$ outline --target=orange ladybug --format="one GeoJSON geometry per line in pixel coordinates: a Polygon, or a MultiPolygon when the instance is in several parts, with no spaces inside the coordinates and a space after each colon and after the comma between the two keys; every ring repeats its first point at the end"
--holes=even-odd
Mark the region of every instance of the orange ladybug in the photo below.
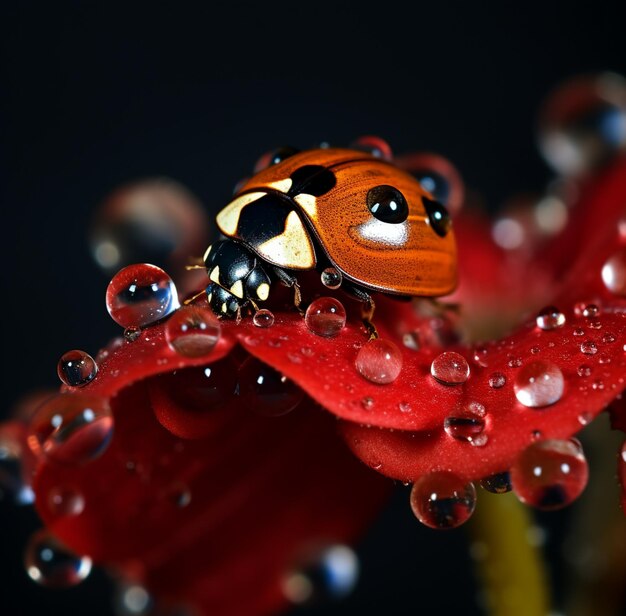
{"type": "Polygon", "coordinates": [[[370,291],[401,296],[440,296],[452,292],[456,285],[456,245],[448,212],[414,177],[385,160],[356,149],[324,148],[299,152],[289,147],[265,156],[265,168],[241,185],[235,197],[216,217],[217,226],[226,239],[214,243],[205,251],[204,262],[211,282],[206,290],[211,308],[220,316],[239,316],[246,305],[267,300],[274,280],[295,288],[297,307],[300,303],[298,272],[318,270],[325,285],[333,289],[340,288],[373,307],[370,291]]]}

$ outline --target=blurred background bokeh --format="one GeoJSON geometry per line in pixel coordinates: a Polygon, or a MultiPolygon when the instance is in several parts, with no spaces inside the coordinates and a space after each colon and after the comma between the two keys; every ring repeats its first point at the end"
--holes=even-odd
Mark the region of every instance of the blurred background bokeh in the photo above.
{"type": "MultiPolygon", "coordinates": [[[[3,77],[5,166],[2,206],[4,385],[6,393],[3,417],[25,393],[58,386],[55,365],[65,350],[79,347],[93,353],[119,330],[106,313],[103,294],[109,279],[91,256],[103,224],[93,220],[100,205],[117,187],[144,178],[167,177],[168,199],[192,199],[195,208],[213,212],[227,202],[237,181],[250,173],[256,159],[268,149],[286,144],[305,149],[323,141],[343,146],[363,134],[382,135],[398,153],[420,150],[437,151],[452,160],[485,207],[494,212],[515,193],[542,193],[554,174],[539,156],[536,131],[540,102],[562,81],[579,74],[626,70],[624,11],[607,3],[554,3],[534,9],[523,3],[501,3],[480,11],[471,3],[384,3],[373,9],[361,4],[182,4],[24,2],[3,8],[3,77]]],[[[402,490],[358,548],[362,564],[362,582],[350,599],[297,613],[353,614],[382,610],[388,614],[447,612],[482,613],[464,530],[438,534],[415,523],[402,490]]],[[[111,582],[99,571],[74,590],[57,593],[36,587],[23,572],[21,550],[37,519],[31,509],[0,502],[0,615],[61,614],[113,615],[111,582]]],[[[571,511],[540,516],[531,541],[546,542],[557,595],[564,593],[561,537],[571,511]]],[[[191,244],[204,242],[194,221],[179,225],[191,244]]],[[[161,251],[177,238],[155,227],[156,245],[161,251]]],[[[98,253],[101,263],[116,262],[106,244],[98,253]]]]}

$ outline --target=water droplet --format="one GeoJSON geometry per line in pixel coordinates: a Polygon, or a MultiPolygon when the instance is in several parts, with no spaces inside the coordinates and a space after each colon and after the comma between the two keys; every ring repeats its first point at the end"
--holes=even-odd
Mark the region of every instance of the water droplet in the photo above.
{"type": "Polygon", "coordinates": [[[601,329],[602,327],[602,325],[600,321],[598,320],[593,320],[595,321],[591,321],[588,323],[588,327],[591,329],[601,329]]]}
{"type": "Polygon", "coordinates": [[[587,462],[580,448],[570,440],[544,440],[532,444],[521,453],[511,468],[511,480],[514,490],[521,501],[527,504],[543,510],[553,510],[562,508],[576,499],[584,489],[588,478],[588,469],[587,462]]]}
{"type": "Polygon", "coordinates": [[[107,274],[113,274],[122,267],[140,261],[145,261],[162,265],[173,261],[181,265],[188,255],[201,254],[207,243],[208,235],[206,212],[196,198],[183,186],[170,178],[153,178],[123,186],[111,194],[97,210],[90,241],[91,253],[98,264],[107,274]]]}
{"type": "Polygon", "coordinates": [[[44,455],[50,459],[61,463],[76,464],[85,463],[101,455],[109,444],[113,433],[113,417],[107,399],[81,394],[61,394],[45,402],[37,409],[30,425],[29,444],[35,453],[44,455]]]}
{"type": "Polygon", "coordinates": [[[341,286],[343,279],[342,274],[336,269],[332,267],[328,267],[322,271],[321,276],[321,281],[324,286],[328,288],[333,290],[337,289],[341,286]]]}
{"type": "Polygon", "coordinates": [[[176,484],[169,489],[168,496],[168,500],[175,506],[179,508],[183,508],[187,507],[190,503],[192,499],[192,494],[188,487],[184,485],[180,484],[176,484]]]}
{"type": "Polygon", "coordinates": [[[582,316],[589,318],[595,317],[599,315],[600,311],[597,305],[593,304],[586,304],[582,310],[582,316]]]}
{"type": "Polygon", "coordinates": [[[553,91],[543,104],[540,115],[539,145],[543,156],[560,176],[575,176],[598,169],[606,164],[622,150],[626,143],[626,135],[623,128],[626,118],[624,103],[626,88],[623,77],[615,73],[606,72],[593,75],[585,75],[572,78],[553,91]]]}
{"type": "Polygon", "coordinates": [[[564,378],[560,369],[554,364],[543,361],[535,361],[526,365],[517,375],[514,382],[514,389],[517,400],[526,407],[537,408],[552,405],[561,399],[564,389],[564,378]]]}
{"type": "Polygon", "coordinates": [[[179,307],[178,295],[173,281],[166,272],[156,266],[144,263],[128,266],[119,271],[113,278],[109,284],[106,293],[106,303],[110,316],[120,325],[125,328],[136,327],[144,327],[169,315],[179,307]]]}
{"type": "Polygon", "coordinates": [[[138,584],[126,582],[119,585],[116,593],[115,604],[115,612],[117,616],[145,616],[150,614],[153,602],[151,597],[145,588],[138,584]]]}
{"type": "Polygon", "coordinates": [[[304,400],[304,392],[298,386],[274,369],[251,356],[242,365],[239,371],[240,387],[240,396],[243,402],[247,404],[250,409],[261,415],[269,417],[279,417],[292,411],[304,400]]]}
{"type": "Polygon", "coordinates": [[[403,334],[403,342],[404,346],[412,350],[417,351],[422,347],[419,333],[416,330],[415,332],[411,332],[403,334]]]}
{"type": "Polygon", "coordinates": [[[530,350],[531,354],[535,355],[539,353],[541,349],[540,348],[539,346],[533,346],[530,350]]]}
{"type": "Polygon", "coordinates": [[[170,347],[181,356],[188,357],[200,357],[211,352],[220,338],[221,328],[219,322],[212,312],[198,306],[188,305],[180,308],[169,319],[165,327],[165,337],[170,347]]]}
{"type": "Polygon", "coordinates": [[[577,374],[582,377],[586,377],[591,375],[592,371],[592,367],[586,364],[581,364],[577,369],[577,374]]]}
{"type": "Polygon", "coordinates": [[[588,412],[583,412],[578,415],[578,420],[581,425],[588,425],[593,419],[593,417],[592,413],[588,412]]]}
{"type": "Polygon", "coordinates": [[[542,432],[539,430],[533,430],[531,433],[531,437],[533,440],[537,440],[541,438],[542,436],[542,432]]]}
{"type": "Polygon", "coordinates": [[[595,380],[592,384],[592,389],[595,390],[604,390],[605,386],[603,381],[599,379],[597,380],[595,380]]]}
{"type": "Polygon", "coordinates": [[[62,355],[57,365],[57,373],[61,381],[69,386],[79,387],[85,385],[94,379],[97,373],[97,365],[93,358],[85,352],[80,350],[71,350],[62,355]]]}
{"type": "Polygon", "coordinates": [[[483,367],[487,367],[487,363],[486,359],[488,354],[488,349],[485,347],[479,347],[474,350],[473,358],[475,362],[479,365],[483,367]]]}
{"type": "Polygon", "coordinates": [[[398,407],[401,413],[407,413],[411,412],[412,408],[411,404],[409,402],[403,401],[399,403],[398,402],[398,407]]]}
{"type": "Polygon", "coordinates": [[[25,550],[24,561],[27,573],[31,579],[41,585],[53,588],[66,588],[74,586],[83,581],[90,573],[92,564],[91,559],[85,556],[79,557],[63,546],[46,531],[42,530],[34,534],[29,541],[25,550]]]}
{"type": "Polygon", "coordinates": [[[366,379],[377,384],[388,384],[394,381],[399,375],[401,371],[403,362],[402,354],[396,345],[390,341],[381,339],[375,339],[364,344],[357,354],[355,361],[355,366],[359,373],[366,379]]]}
{"type": "Polygon", "coordinates": [[[615,342],[616,338],[615,337],[612,333],[605,333],[602,338],[602,342],[606,344],[609,344],[615,342]]]}
{"type": "Polygon", "coordinates": [[[370,410],[374,407],[374,402],[373,398],[369,397],[363,397],[361,401],[361,406],[366,410],[370,410]]]}
{"type": "Polygon", "coordinates": [[[476,500],[476,493],[474,485],[449,472],[438,471],[423,476],[413,485],[410,498],[411,507],[418,520],[430,528],[439,529],[455,528],[467,521],[474,511],[476,500]]]}
{"type": "Polygon", "coordinates": [[[80,515],[83,511],[85,506],[85,502],[81,493],[73,489],[61,487],[50,489],[48,496],[48,508],[51,513],[56,516],[75,516],[80,515]]]}
{"type": "Polygon", "coordinates": [[[11,424],[0,425],[0,501],[5,500],[20,505],[31,505],[34,501],[34,494],[30,486],[25,482],[22,464],[21,432],[14,431],[11,424]]]}
{"type": "Polygon", "coordinates": [[[495,372],[490,375],[489,380],[489,385],[494,389],[499,389],[503,387],[507,382],[506,377],[503,373],[499,372],[495,372]]]}
{"type": "Polygon", "coordinates": [[[124,339],[129,343],[135,342],[141,336],[142,330],[138,327],[131,326],[124,330],[123,335],[124,339]]]}
{"type": "Polygon", "coordinates": [[[497,494],[502,494],[511,491],[512,487],[509,472],[503,472],[492,475],[480,480],[480,485],[489,492],[497,494]]]}
{"type": "Polygon", "coordinates": [[[604,365],[611,363],[611,358],[608,354],[604,353],[602,353],[598,356],[598,360],[599,364],[606,364],[604,365]]]}
{"type": "Polygon", "coordinates": [[[254,314],[253,319],[253,323],[256,327],[263,328],[267,328],[272,327],[275,321],[274,314],[270,310],[266,309],[260,309],[254,314]]]}
{"type": "Polygon", "coordinates": [[[439,382],[446,385],[453,385],[463,383],[468,380],[470,372],[470,368],[465,358],[460,354],[453,352],[444,352],[434,359],[431,365],[431,375],[439,382]]]}
{"type": "Polygon", "coordinates": [[[457,440],[472,443],[477,439],[479,444],[486,444],[486,439],[482,439],[485,426],[485,421],[484,417],[486,413],[485,407],[481,403],[475,402],[471,402],[463,407],[458,409],[451,415],[445,418],[444,423],[444,429],[447,434],[457,440]]]}
{"type": "Polygon", "coordinates": [[[519,357],[513,357],[511,358],[510,358],[507,364],[509,367],[514,368],[518,368],[522,366],[522,359],[519,357]]]}
{"type": "Polygon", "coordinates": [[[548,306],[539,312],[536,318],[537,327],[543,330],[552,330],[560,327],[564,325],[566,320],[565,315],[553,306],[548,306]]]}
{"type": "Polygon", "coordinates": [[[576,328],[575,330],[574,328],[573,335],[576,336],[582,336],[586,333],[585,332],[582,328],[576,328]]]}
{"type": "Polygon", "coordinates": [[[626,249],[622,249],[606,261],[601,271],[602,280],[608,291],[619,296],[626,296],[626,249]]]}
{"type": "Polygon", "coordinates": [[[331,297],[320,297],[311,303],[305,313],[305,322],[309,330],[318,336],[331,337],[338,335],[345,325],[346,321],[346,312],[344,306],[337,300],[331,297]]]}
{"type": "Polygon", "coordinates": [[[581,352],[585,354],[592,355],[596,354],[598,350],[596,343],[590,340],[586,340],[581,343],[580,348],[581,352]]]}
{"type": "Polygon", "coordinates": [[[319,601],[337,600],[347,596],[354,588],[357,582],[359,574],[359,561],[353,550],[343,545],[336,545],[315,550],[301,559],[284,577],[281,584],[285,597],[294,604],[310,604],[319,601]]]}

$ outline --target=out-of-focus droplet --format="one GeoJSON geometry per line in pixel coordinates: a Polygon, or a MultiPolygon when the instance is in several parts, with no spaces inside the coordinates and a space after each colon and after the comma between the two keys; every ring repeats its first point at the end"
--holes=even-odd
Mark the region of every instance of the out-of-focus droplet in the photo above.
{"type": "Polygon", "coordinates": [[[517,400],[526,407],[537,408],[552,405],[561,399],[564,389],[564,378],[561,370],[554,364],[544,361],[535,361],[526,365],[516,376],[514,383],[514,389],[517,400]]]}
{"type": "Polygon", "coordinates": [[[192,494],[190,489],[182,484],[178,483],[169,488],[167,496],[168,500],[175,506],[182,509],[188,506],[192,499],[192,494]]]}
{"type": "Polygon", "coordinates": [[[564,325],[566,320],[565,315],[556,308],[552,306],[549,306],[540,311],[536,318],[537,327],[543,330],[552,330],[560,327],[564,325]]]}
{"type": "Polygon", "coordinates": [[[39,407],[31,421],[28,442],[33,452],[58,462],[70,464],[83,464],[101,455],[108,445],[113,434],[113,416],[107,400],[102,398],[80,394],[61,394],[45,402],[39,407]]]}
{"type": "Polygon", "coordinates": [[[147,590],[139,584],[130,582],[124,582],[119,585],[115,595],[115,603],[114,605],[116,616],[145,616],[150,613],[153,606],[153,601],[147,590]]]}
{"type": "Polygon", "coordinates": [[[473,484],[467,482],[453,473],[438,471],[423,476],[413,485],[410,498],[411,508],[419,521],[433,529],[445,529],[458,527],[469,519],[474,510],[476,502],[476,492],[473,484]]]}
{"type": "Polygon", "coordinates": [[[8,425],[0,426],[0,501],[6,501],[21,505],[31,505],[34,501],[34,493],[24,478],[22,459],[23,452],[22,443],[17,433],[12,430],[8,425]]]}
{"type": "Polygon", "coordinates": [[[284,577],[281,584],[285,597],[294,604],[309,604],[318,601],[341,599],[349,594],[354,588],[358,580],[359,570],[359,561],[353,550],[343,545],[334,545],[320,550],[316,550],[299,561],[284,577]]]}
{"type": "Polygon", "coordinates": [[[470,372],[469,364],[463,356],[455,352],[444,352],[434,359],[431,365],[431,375],[439,382],[446,385],[454,385],[463,383],[468,380],[470,372]]]}
{"type": "Polygon", "coordinates": [[[192,255],[200,255],[208,242],[208,219],[200,203],[185,187],[168,178],[158,178],[138,182],[118,189],[98,208],[93,224],[90,241],[92,255],[100,267],[108,274],[112,274],[125,266],[138,262],[149,262],[164,266],[180,266],[192,255]]]}
{"type": "Polygon", "coordinates": [[[414,331],[403,334],[403,342],[404,346],[412,350],[417,351],[422,347],[421,338],[419,332],[414,331]]]}
{"type": "Polygon", "coordinates": [[[85,556],[78,556],[66,548],[46,531],[42,530],[34,534],[29,541],[25,551],[24,560],[25,567],[29,577],[40,585],[52,588],[66,588],[74,586],[80,583],[89,575],[92,565],[91,559],[85,556]]]}
{"type": "Polygon", "coordinates": [[[79,515],[83,512],[85,505],[84,497],[79,491],[71,488],[58,487],[50,490],[47,503],[49,511],[56,516],[75,516],[79,515]]]}
{"type": "Polygon", "coordinates": [[[593,304],[586,304],[582,310],[582,316],[586,318],[590,318],[599,316],[600,310],[597,305],[593,304]]]}
{"type": "Polygon", "coordinates": [[[616,339],[614,334],[608,332],[603,335],[602,340],[603,343],[608,344],[615,342],[616,339]]]}
{"type": "Polygon", "coordinates": [[[388,143],[380,137],[374,136],[361,136],[349,145],[351,148],[366,152],[377,158],[381,158],[390,161],[393,159],[393,153],[388,143]]]}
{"type": "Polygon", "coordinates": [[[566,176],[578,175],[598,168],[610,161],[617,153],[626,149],[626,82],[622,76],[612,73],[602,73],[598,75],[578,77],[567,82],[551,93],[542,108],[539,132],[539,143],[542,154],[549,164],[559,173],[566,176]]]}
{"type": "Polygon", "coordinates": [[[283,147],[276,148],[263,154],[256,162],[253,169],[254,173],[256,174],[287,159],[299,153],[299,150],[291,146],[281,146],[283,147]]]}
{"type": "Polygon", "coordinates": [[[592,373],[592,367],[586,364],[581,364],[577,369],[577,374],[582,377],[590,376],[592,373]]]}
{"type": "Polygon", "coordinates": [[[581,425],[588,425],[593,420],[593,416],[592,413],[586,411],[581,413],[578,416],[578,420],[581,425]]]}
{"type": "Polygon", "coordinates": [[[387,384],[393,382],[399,375],[401,371],[403,362],[402,354],[396,345],[391,341],[380,339],[374,339],[366,343],[362,346],[357,354],[355,361],[355,366],[359,373],[366,379],[377,384],[387,384]]]}
{"type": "Polygon", "coordinates": [[[480,480],[480,485],[489,492],[497,494],[507,493],[512,490],[510,476],[509,472],[502,472],[487,477],[480,480]]]}
{"type": "Polygon", "coordinates": [[[331,297],[320,297],[312,302],[306,310],[305,318],[305,322],[309,330],[317,335],[325,337],[332,337],[338,335],[345,325],[346,321],[346,312],[344,307],[341,302],[331,297]]]}
{"type": "Polygon", "coordinates": [[[503,373],[499,372],[495,372],[490,375],[489,380],[489,384],[491,388],[495,389],[499,389],[503,387],[506,383],[506,377],[503,373]]]}
{"type": "Polygon", "coordinates": [[[239,371],[240,398],[253,411],[259,414],[270,417],[279,417],[292,411],[304,400],[304,392],[298,386],[274,369],[251,356],[242,365],[239,371]]]}
{"type": "Polygon", "coordinates": [[[260,309],[254,314],[253,319],[253,323],[256,327],[263,328],[268,328],[274,325],[275,319],[274,314],[270,310],[266,309],[260,309]]]}
{"type": "Polygon", "coordinates": [[[333,267],[328,267],[322,271],[321,276],[321,281],[324,286],[328,288],[333,290],[338,289],[341,285],[343,280],[343,276],[338,270],[333,267]]]}
{"type": "Polygon", "coordinates": [[[580,349],[583,354],[592,355],[596,354],[598,350],[596,343],[591,340],[584,340],[580,345],[580,349]]]}
{"type": "Polygon", "coordinates": [[[165,336],[170,347],[180,355],[187,357],[200,357],[211,352],[219,340],[221,333],[220,323],[210,310],[192,305],[180,307],[169,319],[165,327],[165,336]]]}
{"type": "Polygon", "coordinates": [[[126,342],[130,343],[134,342],[139,339],[142,333],[141,328],[133,326],[125,328],[123,333],[123,337],[126,342]]]}
{"type": "Polygon", "coordinates": [[[521,247],[525,240],[526,232],[523,225],[517,220],[511,217],[502,217],[495,222],[492,228],[492,236],[495,243],[505,250],[515,250],[521,247]]]}
{"type": "Polygon", "coordinates": [[[554,235],[560,232],[566,226],[568,219],[568,208],[563,199],[555,195],[547,195],[538,201],[534,209],[534,220],[539,230],[546,235],[554,235]]]}
{"type": "Polygon", "coordinates": [[[622,249],[607,260],[601,271],[602,280],[606,288],[612,293],[619,296],[626,296],[626,249],[622,249]]]}
{"type": "Polygon", "coordinates": [[[136,327],[145,327],[169,315],[180,307],[175,285],[169,275],[161,269],[153,265],[143,263],[129,266],[122,269],[115,275],[109,284],[106,293],[106,303],[109,314],[118,324],[125,328],[136,327]]]}
{"type": "Polygon", "coordinates": [[[92,357],[84,351],[78,350],[71,350],[62,355],[57,365],[57,373],[61,381],[69,386],[78,387],[83,386],[90,382],[95,378],[98,369],[96,363],[92,357]]]}
{"type": "Polygon", "coordinates": [[[588,479],[588,465],[581,448],[570,440],[543,440],[532,444],[518,456],[511,469],[511,480],[514,491],[522,502],[545,511],[559,509],[569,504],[579,496],[585,487],[588,479]]]}

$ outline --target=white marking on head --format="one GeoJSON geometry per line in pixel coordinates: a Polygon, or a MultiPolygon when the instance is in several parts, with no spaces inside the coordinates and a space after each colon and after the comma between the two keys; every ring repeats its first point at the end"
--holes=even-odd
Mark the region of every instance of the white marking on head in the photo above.
{"type": "Polygon", "coordinates": [[[222,233],[228,236],[234,236],[236,233],[241,212],[244,207],[266,195],[266,192],[252,192],[241,195],[232,201],[223,209],[219,212],[216,218],[216,223],[222,233]]]}

